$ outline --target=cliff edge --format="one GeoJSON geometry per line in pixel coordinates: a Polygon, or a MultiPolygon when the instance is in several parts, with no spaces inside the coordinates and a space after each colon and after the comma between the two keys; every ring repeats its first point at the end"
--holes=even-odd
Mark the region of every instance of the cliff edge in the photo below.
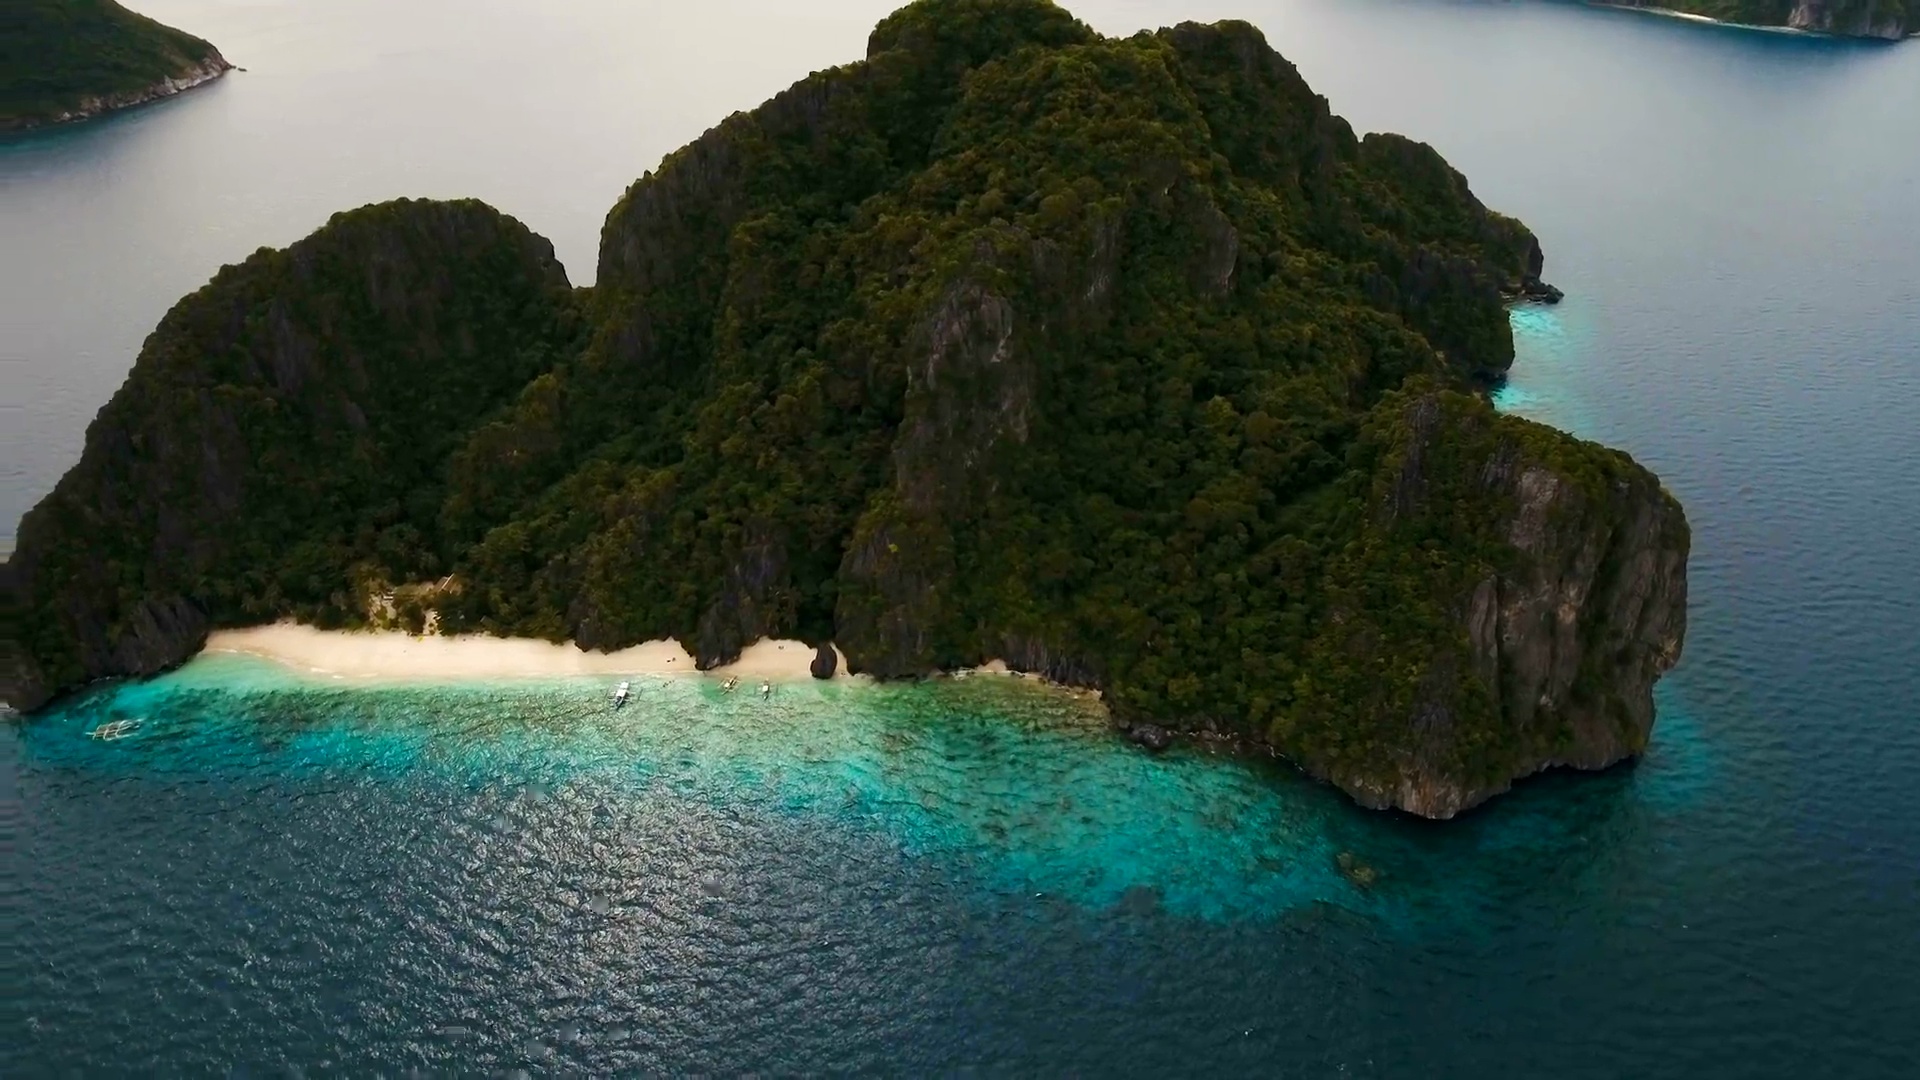
{"type": "Polygon", "coordinates": [[[1364,802],[1446,819],[1508,789],[1513,781],[1548,768],[1601,769],[1645,752],[1655,720],[1652,685],[1680,659],[1685,632],[1690,531],[1679,504],[1628,456],[1492,410],[1478,398],[1416,385],[1390,396],[1374,411],[1357,452],[1369,469],[1350,481],[1364,521],[1328,572],[1329,603],[1307,654],[1307,687],[1269,733],[1276,747],[1364,802]]]}
{"type": "Polygon", "coordinates": [[[1677,504],[1627,456],[1492,411],[1478,391],[1513,362],[1509,302],[1551,298],[1539,242],[1522,224],[1487,208],[1435,150],[1399,135],[1357,136],[1253,27],[1233,21],[1106,39],[1044,0],[921,0],[879,24],[864,60],[808,77],[758,109],[729,118],[633,185],[608,216],[592,294],[569,292],[544,242],[478,204],[401,204],[350,213],[287,252],[263,252],[175,308],[90,433],[83,461],[24,523],[6,598],[21,631],[6,696],[28,706],[101,675],[144,673],[186,657],[205,629],[282,617],[351,626],[370,584],[433,583],[441,629],[539,637],[607,649],[673,636],[709,669],[763,637],[837,643],[852,671],[903,678],[990,661],[1100,690],[1119,721],[1261,739],[1367,804],[1447,817],[1543,767],[1599,767],[1644,750],[1653,721],[1650,686],[1678,657],[1684,630],[1686,526],[1677,504]]]}
{"type": "Polygon", "coordinates": [[[0,699],[27,711],[90,679],[164,672],[200,650],[209,627],[270,621],[285,614],[332,626],[358,605],[357,584],[394,572],[429,575],[446,555],[438,522],[444,459],[465,433],[507,402],[570,343],[573,295],[548,242],[482,204],[400,201],[346,213],[284,251],[264,249],[178,303],[147,340],[126,383],[90,425],[81,460],[24,519],[0,584],[0,609],[9,630],[0,643],[0,699]]]}
{"type": "Polygon", "coordinates": [[[1787,29],[1835,36],[1899,40],[1920,31],[1920,10],[1914,9],[1913,0],[1590,0],[1608,6],[1675,12],[1703,17],[1730,24],[1787,29]]]}

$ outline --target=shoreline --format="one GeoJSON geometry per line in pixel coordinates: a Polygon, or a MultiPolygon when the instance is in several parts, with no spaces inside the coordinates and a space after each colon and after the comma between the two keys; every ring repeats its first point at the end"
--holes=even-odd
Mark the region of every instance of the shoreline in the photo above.
{"type": "MultiPolygon", "coordinates": [[[[834,644],[835,672],[829,679],[817,679],[811,669],[816,647],[792,639],[761,639],[746,647],[734,662],[703,670],[676,639],[659,639],[612,652],[582,650],[577,644],[484,635],[416,635],[400,630],[324,630],[291,621],[211,632],[202,648],[181,665],[213,655],[242,655],[264,660],[296,673],[342,682],[425,683],[467,680],[521,680],[632,677],[738,677],[745,685],[763,681],[777,685],[815,682],[872,685],[881,680],[849,671],[846,655],[834,644]]],[[[1041,674],[1014,670],[1003,659],[991,659],[977,666],[929,673],[926,677],[959,680],[986,676],[1038,683],[1073,696],[1102,702],[1104,695],[1096,689],[1055,682],[1041,674]]]]}
{"type": "Polygon", "coordinates": [[[614,652],[589,652],[572,643],[559,644],[536,639],[465,635],[461,636],[413,635],[398,630],[328,631],[287,621],[252,628],[214,631],[194,658],[217,654],[250,655],[294,670],[342,679],[422,681],[495,678],[518,679],[595,676],[659,676],[694,675],[785,683],[808,681],[846,682],[865,679],[848,673],[844,656],[835,646],[836,670],[831,680],[815,680],[810,669],[817,650],[799,641],[763,639],[747,647],[733,663],[701,671],[693,658],[678,642],[670,639],[649,642],[614,652]]]}
{"type": "Polygon", "coordinates": [[[1611,10],[1670,18],[1709,26],[1819,39],[1898,42],[1910,38],[1920,37],[1920,28],[1904,35],[1891,37],[1874,34],[1850,34],[1781,25],[1764,25],[1722,20],[1699,14],[1662,7],[1613,2],[1606,0],[1585,0],[1587,6],[1611,10]]]}
{"type": "Polygon", "coordinates": [[[0,120],[0,133],[18,133],[82,122],[171,97],[213,83],[238,68],[216,52],[177,76],[165,78],[140,90],[83,98],[74,109],[51,116],[17,119],[11,122],[0,120]]]}

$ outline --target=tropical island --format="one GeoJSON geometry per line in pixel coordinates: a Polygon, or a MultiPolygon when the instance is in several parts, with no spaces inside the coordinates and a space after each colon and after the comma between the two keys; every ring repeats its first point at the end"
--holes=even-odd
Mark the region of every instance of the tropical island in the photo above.
{"type": "Polygon", "coordinates": [[[920,0],[878,24],[864,60],[812,75],[753,111],[731,116],[636,182],[607,217],[594,287],[572,288],[549,243],[481,202],[397,201],[343,213],[287,250],[263,249],[179,302],[147,340],[126,382],[89,427],[82,459],[25,519],[1,580],[0,697],[29,710],[98,678],[151,675],[196,655],[212,632],[296,620],[324,630],[398,622],[416,632],[532,638],[606,652],[669,640],[704,671],[733,663],[759,641],[797,638],[878,679],[994,664],[1101,691],[1117,725],[1156,745],[1169,730],[1229,734],[1267,746],[1369,805],[1447,818],[1548,767],[1601,768],[1642,753],[1655,723],[1651,687],[1682,652],[1690,533],[1680,505],[1628,455],[1492,410],[1485,391],[1513,362],[1509,304],[1552,301],[1539,242],[1520,222],[1487,209],[1433,148],[1396,135],[1357,136],[1249,24],[1227,21],[1105,39],[1047,0],[920,0]]]}
{"type": "Polygon", "coordinates": [[[10,0],[0,12],[0,131],[78,120],[173,95],[219,78],[233,68],[210,43],[130,11],[111,0],[10,0]]]}
{"type": "Polygon", "coordinates": [[[1785,29],[1828,35],[1898,40],[1920,31],[1920,21],[1912,0],[1588,0],[1601,6],[1631,8],[1700,18],[1733,25],[1785,29]]]}

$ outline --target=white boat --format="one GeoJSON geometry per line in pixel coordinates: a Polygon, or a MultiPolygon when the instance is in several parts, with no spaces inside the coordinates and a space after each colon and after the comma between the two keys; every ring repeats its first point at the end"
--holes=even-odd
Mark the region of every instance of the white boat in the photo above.
{"type": "Polygon", "coordinates": [[[618,686],[613,696],[613,707],[617,709],[626,703],[630,695],[630,682],[622,681],[618,686]]]}

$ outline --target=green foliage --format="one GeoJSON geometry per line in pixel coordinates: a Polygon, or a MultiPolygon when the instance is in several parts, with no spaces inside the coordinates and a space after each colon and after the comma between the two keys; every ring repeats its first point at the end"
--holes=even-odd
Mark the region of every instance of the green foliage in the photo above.
{"type": "Polygon", "coordinates": [[[1506,446],[1582,476],[1605,451],[1495,417],[1478,399],[1442,391],[1507,368],[1513,351],[1503,299],[1538,271],[1539,249],[1522,225],[1486,210],[1432,149],[1395,136],[1356,137],[1249,25],[1228,22],[1104,40],[1044,0],[921,0],[880,24],[866,61],[812,76],[752,113],[734,116],[633,185],[608,217],[594,293],[576,299],[524,229],[475,208],[403,203],[349,214],[287,252],[261,252],[175,308],[90,436],[86,460],[22,527],[40,612],[35,655],[70,682],[79,568],[99,567],[120,592],[86,601],[120,619],[146,597],[177,592],[224,624],[278,616],[350,621],[349,582],[456,576],[441,625],[614,647],[670,634],[711,664],[763,634],[838,640],[856,668],[897,676],[994,658],[1103,686],[1116,712],[1263,734],[1317,768],[1391,773],[1423,701],[1440,700],[1459,719],[1445,766],[1464,775],[1498,767],[1491,689],[1461,665],[1459,597],[1499,561],[1500,495],[1468,481],[1506,446]],[[1448,439],[1424,458],[1436,512],[1384,519],[1416,400],[1442,400],[1448,439]],[[117,517],[110,507],[131,491],[154,493],[117,517]]]}
{"type": "Polygon", "coordinates": [[[132,12],[111,0],[10,0],[0,8],[0,129],[48,121],[79,107],[85,99],[138,92],[168,78],[177,77],[219,55],[210,43],[132,12]]]}
{"type": "Polygon", "coordinates": [[[28,582],[26,624],[43,667],[66,683],[82,673],[90,638],[119,636],[150,601],[185,595],[217,624],[251,623],[288,613],[333,626],[362,618],[352,583],[368,572],[399,582],[443,575],[454,551],[440,527],[447,456],[519,390],[576,345],[576,304],[548,243],[481,204],[399,201],[335,216],[326,227],[285,251],[262,250],[179,303],[149,338],[127,382],[90,427],[83,460],[22,523],[15,568],[28,582]]]}

